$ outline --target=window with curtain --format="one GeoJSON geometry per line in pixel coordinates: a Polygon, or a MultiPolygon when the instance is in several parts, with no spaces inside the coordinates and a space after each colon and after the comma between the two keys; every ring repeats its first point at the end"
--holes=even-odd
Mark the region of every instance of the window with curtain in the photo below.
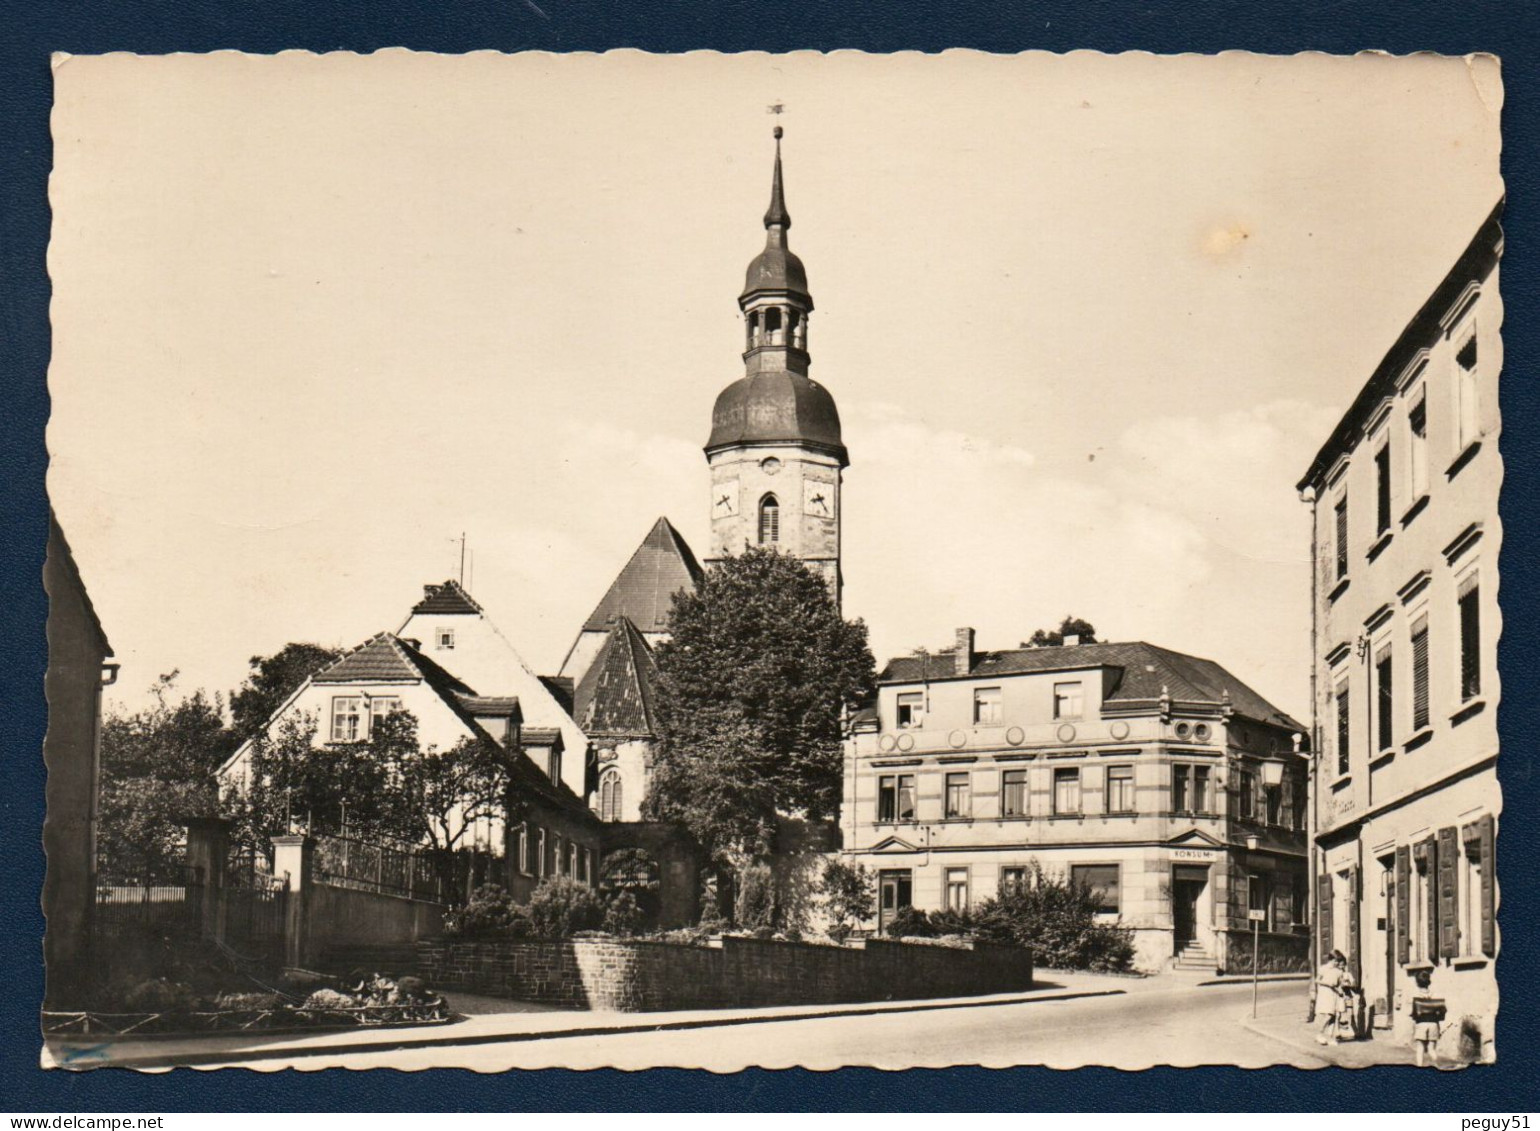
{"type": "Polygon", "coordinates": [[[1078,768],[1055,768],[1054,773],[1054,813],[1058,815],[1074,815],[1081,813],[1081,791],[1080,772],[1078,768]]]}

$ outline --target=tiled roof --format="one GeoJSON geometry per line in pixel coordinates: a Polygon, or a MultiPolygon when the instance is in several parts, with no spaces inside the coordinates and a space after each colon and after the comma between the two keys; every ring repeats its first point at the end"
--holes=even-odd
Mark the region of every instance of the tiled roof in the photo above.
{"type": "MultiPolygon", "coordinates": [[[[1165,691],[1174,701],[1218,703],[1227,695],[1235,713],[1259,721],[1298,729],[1301,725],[1215,662],[1141,642],[1016,649],[977,653],[966,678],[975,679],[993,676],[1110,667],[1120,672],[1105,698],[1110,702],[1157,701],[1165,691]]],[[[940,652],[924,656],[914,655],[890,659],[879,678],[882,683],[907,683],[958,678],[952,652],[940,652]]]]}
{"type": "Polygon", "coordinates": [[[459,582],[451,579],[439,585],[429,584],[424,586],[424,598],[412,608],[412,614],[480,614],[483,610],[470,596],[459,582]]]}
{"type": "Polygon", "coordinates": [[[547,727],[528,727],[520,729],[520,735],[522,743],[527,746],[548,747],[556,743],[561,737],[561,732],[559,728],[547,727]]]}
{"type": "Polygon", "coordinates": [[[504,716],[517,713],[520,708],[519,699],[515,696],[498,697],[461,694],[456,698],[471,714],[479,716],[504,716]]]}
{"type": "Polygon", "coordinates": [[[688,546],[666,518],[660,517],[584,624],[583,631],[606,631],[622,617],[629,618],[642,632],[661,632],[666,630],[673,595],[680,590],[696,587],[704,574],[688,546]]]}
{"type": "Polygon", "coordinates": [[[345,654],[313,677],[314,683],[377,682],[418,682],[424,677],[417,661],[425,659],[398,636],[383,631],[345,654]]]}
{"type": "Polygon", "coordinates": [[[574,717],[586,733],[647,737],[656,736],[653,684],[656,673],[656,664],[650,647],[639,630],[628,618],[622,617],[612,628],[603,646],[586,672],[576,691],[574,717]]]}

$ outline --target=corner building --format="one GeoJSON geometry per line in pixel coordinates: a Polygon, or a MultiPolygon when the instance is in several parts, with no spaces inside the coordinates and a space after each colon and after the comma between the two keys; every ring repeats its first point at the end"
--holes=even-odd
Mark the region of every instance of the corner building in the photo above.
{"type": "Polygon", "coordinates": [[[1494,860],[1500,792],[1497,775],[1499,485],[1497,374],[1500,362],[1498,268],[1502,245],[1498,206],[1374,371],[1298,485],[1313,513],[1313,684],[1318,756],[1314,765],[1314,889],[1318,953],[1341,949],[1364,989],[1378,1027],[1410,1041],[1415,972],[1431,970],[1433,991],[1449,1008],[1440,1056],[1490,1059],[1496,1006],[1497,890],[1494,860]]]}
{"type": "Polygon", "coordinates": [[[1306,759],[1297,752],[1302,727],[1215,662],[1143,643],[1084,644],[978,652],[971,629],[959,629],[952,651],[893,658],[880,674],[877,702],[859,716],[846,753],[842,827],[846,857],[877,873],[879,930],[903,907],[967,909],[1026,876],[1033,860],[1049,872],[1082,881],[1101,892],[1103,917],[1133,928],[1140,969],[1250,970],[1252,950],[1251,908],[1262,912],[1259,966],[1264,970],[1302,970],[1307,960],[1306,759]]]}

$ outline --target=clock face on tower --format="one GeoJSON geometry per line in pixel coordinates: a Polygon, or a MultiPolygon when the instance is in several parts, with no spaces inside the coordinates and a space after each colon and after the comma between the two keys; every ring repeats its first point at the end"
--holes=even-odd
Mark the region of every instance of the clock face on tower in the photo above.
{"type": "Polygon", "coordinates": [[[738,479],[724,479],[713,486],[711,517],[718,518],[735,516],[738,512],[739,484],[738,479]]]}
{"type": "Polygon", "coordinates": [[[834,488],[832,484],[810,479],[804,481],[804,513],[811,516],[829,518],[834,517],[834,488]]]}

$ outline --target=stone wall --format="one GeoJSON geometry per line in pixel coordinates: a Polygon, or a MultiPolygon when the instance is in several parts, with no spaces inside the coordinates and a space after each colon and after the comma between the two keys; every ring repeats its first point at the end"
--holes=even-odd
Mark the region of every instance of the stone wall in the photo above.
{"type": "MultiPolygon", "coordinates": [[[[1309,972],[1309,935],[1302,933],[1289,933],[1262,932],[1258,941],[1258,965],[1260,974],[1309,972]]],[[[1251,931],[1232,930],[1225,932],[1226,946],[1223,972],[1228,975],[1252,973],[1253,940],[1251,931]]]]}
{"type": "Polygon", "coordinates": [[[723,937],[700,947],[638,940],[584,938],[555,941],[460,942],[434,939],[417,943],[418,971],[435,989],[473,992],[574,1008],[613,1011],[647,1011],[917,999],[992,994],[1032,988],[1031,953],[1019,948],[982,943],[963,948],[874,939],[841,946],[723,937]]]}

